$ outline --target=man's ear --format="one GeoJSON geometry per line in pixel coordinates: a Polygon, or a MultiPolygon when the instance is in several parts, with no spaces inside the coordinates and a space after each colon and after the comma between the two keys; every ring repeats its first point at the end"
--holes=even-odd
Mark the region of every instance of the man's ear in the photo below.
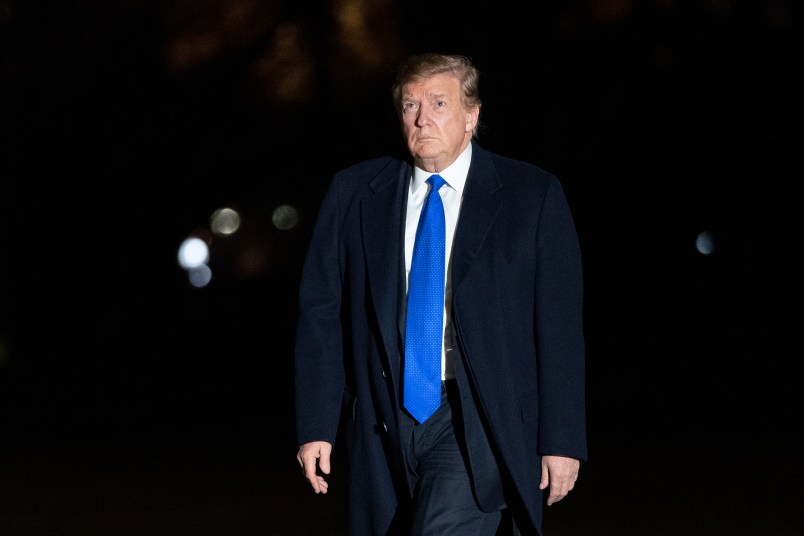
{"type": "Polygon", "coordinates": [[[476,126],[478,121],[479,113],[479,107],[474,107],[466,111],[466,132],[472,132],[476,126]]]}

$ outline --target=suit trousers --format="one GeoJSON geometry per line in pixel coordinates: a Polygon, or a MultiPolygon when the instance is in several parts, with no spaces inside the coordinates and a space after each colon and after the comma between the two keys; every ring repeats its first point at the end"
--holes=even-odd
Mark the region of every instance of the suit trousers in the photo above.
{"type": "Polygon", "coordinates": [[[440,407],[426,422],[417,425],[411,418],[409,423],[407,441],[404,449],[409,471],[414,484],[411,511],[411,534],[425,536],[429,535],[438,536],[490,536],[513,533],[506,510],[485,512],[480,509],[475,498],[468,470],[464,442],[461,437],[460,402],[455,381],[442,382],[442,398],[440,407]]]}

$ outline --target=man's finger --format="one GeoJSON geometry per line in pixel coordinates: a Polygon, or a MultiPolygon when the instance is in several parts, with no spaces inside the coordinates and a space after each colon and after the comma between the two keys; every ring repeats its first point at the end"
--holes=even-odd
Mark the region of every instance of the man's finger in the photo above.
{"type": "Polygon", "coordinates": [[[305,477],[310,483],[316,493],[326,493],[328,489],[328,484],[324,478],[318,472],[319,468],[323,474],[329,474],[330,470],[330,457],[332,448],[331,444],[324,442],[313,442],[302,445],[297,453],[297,460],[300,464],[305,477]]]}

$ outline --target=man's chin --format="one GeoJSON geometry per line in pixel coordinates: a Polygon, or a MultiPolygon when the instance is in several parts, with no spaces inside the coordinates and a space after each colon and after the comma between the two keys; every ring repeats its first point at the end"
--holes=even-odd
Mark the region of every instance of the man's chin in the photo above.
{"type": "Polygon", "coordinates": [[[430,159],[438,157],[442,152],[440,147],[437,142],[433,141],[428,141],[424,142],[420,142],[416,144],[414,153],[418,158],[425,159],[430,159]]]}

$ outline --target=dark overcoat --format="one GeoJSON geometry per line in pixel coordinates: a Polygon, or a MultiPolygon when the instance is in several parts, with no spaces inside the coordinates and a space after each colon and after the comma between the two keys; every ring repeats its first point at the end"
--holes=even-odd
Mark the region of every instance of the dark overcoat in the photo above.
{"type": "MultiPolygon", "coordinates": [[[[571,213],[559,180],[539,167],[485,151],[475,140],[452,250],[452,320],[467,372],[477,390],[477,403],[488,423],[490,437],[527,515],[519,524],[525,534],[540,534],[543,494],[539,489],[542,455],[555,454],[586,460],[584,345],[582,321],[582,275],[579,243],[571,213]]],[[[296,419],[298,444],[323,440],[347,451],[350,535],[388,535],[399,509],[409,498],[399,439],[399,412],[404,300],[404,236],[407,193],[412,170],[411,163],[387,156],[352,166],[334,175],[317,217],[302,274],[296,340],[296,419]]]]}

